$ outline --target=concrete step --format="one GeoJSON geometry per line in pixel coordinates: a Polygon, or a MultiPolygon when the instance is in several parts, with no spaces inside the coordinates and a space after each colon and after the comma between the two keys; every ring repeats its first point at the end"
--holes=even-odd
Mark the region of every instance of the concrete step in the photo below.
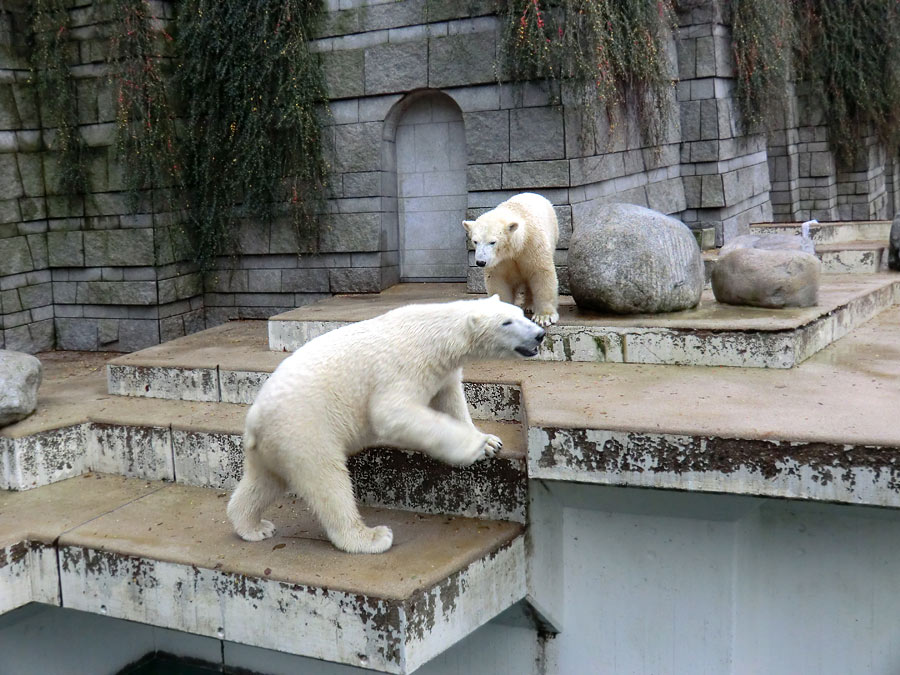
{"type": "MultiPolygon", "coordinates": [[[[823,279],[818,307],[779,310],[718,304],[708,289],[697,308],[681,312],[652,315],[602,315],[580,310],[568,295],[560,298],[560,322],[549,329],[537,359],[552,361],[605,362],[769,368],[792,368],[894,303],[896,277],[889,275],[833,275],[823,279]]],[[[275,351],[293,351],[315,337],[341,326],[375,316],[407,303],[446,301],[468,297],[462,284],[399,284],[377,295],[341,295],[272,317],[268,322],[269,348],[275,351]]]]}
{"type": "MultiPolygon", "coordinates": [[[[810,226],[810,236],[817,245],[822,244],[844,243],[861,240],[876,241],[888,241],[892,220],[870,220],[868,221],[840,221],[822,222],[810,226]]],[[[801,234],[801,223],[796,221],[791,223],[760,223],[752,224],[749,229],[751,234],[801,234]]]]}
{"type": "Polygon", "coordinates": [[[384,509],[364,509],[367,523],[389,525],[394,531],[394,547],[383,555],[348,555],[333,548],[308,511],[289,498],[266,513],[279,529],[273,539],[248,543],[233,534],[225,516],[226,494],[215,490],[95,474],[90,474],[26,492],[0,494],[0,614],[30,602],[41,602],[284,652],[392,673],[410,673],[525,596],[525,550],[521,524],[427,515],[384,509]]]}
{"type": "MultiPolygon", "coordinates": [[[[51,362],[45,365],[46,388],[42,389],[42,407],[34,416],[0,431],[0,488],[18,490],[30,489],[92,471],[228,490],[235,486],[243,471],[242,436],[246,405],[108,396],[102,368],[91,367],[80,375],[77,368],[59,369],[51,362]],[[54,387],[70,392],[54,394],[54,387]]],[[[483,420],[477,423],[483,431],[501,436],[505,447],[494,459],[463,468],[450,467],[418,452],[382,447],[355,455],[349,463],[358,499],[366,505],[413,510],[424,513],[442,513],[525,522],[527,486],[524,434],[521,423],[483,420]]]]}
{"type": "MultiPolygon", "coordinates": [[[[875,274],[890,273],[887,265],[888,255],[888,242],[884,240],[858,240],[847,242],[817,245],[816,250],[817,257],[822,261],[822,272],[827,275],[840,274],[875,274]]],[[[709,281],[709,276],[718,259],[719,249],[703,251],[703,257],[706,270],[707,281],[709,281]]]]}

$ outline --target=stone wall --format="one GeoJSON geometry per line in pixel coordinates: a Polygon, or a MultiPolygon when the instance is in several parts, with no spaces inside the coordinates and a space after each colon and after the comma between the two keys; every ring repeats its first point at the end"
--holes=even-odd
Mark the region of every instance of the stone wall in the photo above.
{"type": "MultiPolygon", "coordinates": [[[[743,134],[735,114],[728,0],[678,2],[678,27],[669,46],[672,75],[680,80],[673,90],[673,114],[658,149],[642,142],[633,116],[586,120],[567,91],[534,84],[500,84],[494,67],[501,31],[493,0],[329,0],[326,21],[314,46],[323,60],[331,98],[331,120],[324,131],[331,168],[331,194],[318,237],[318,253],[298,255],[298,236],[289,222],[242,224],[236,249],[203,275],[193,266],[181,216],[147,200],[135,211],[127,202],[114,148],[114,107],[104,59],[110,22],[103,0],[71,0],[71,71],[77,82],[80,132],[88,148],[88,195],[61,195],[55,176],[55,158],[47,151],[53,133],[43,128],[28,85],[29,66],[16,49],[12,14],[0,9],[0,225],[0,313],[4,346],[31,351],[51,348],[132,350],[235,318],[262,318],[339,292],[377,292],[407,277],[457,278],[464,272],[471,291],[482,290],[482,277],[471,256],[459,271],[461,232],[452,221],[477,216],[520,191],[539,191],[554,203],[562,226],[557,261],[564,290],[567,247],[572,228],[591,219],[597,206],[610,201],[634,202],[679,217],[693,229],[704,248],[719,245],[758,221],[889,217],[900,194],[897,161],[869,137],[853,166],[837,167],[822,119],[799,84],[783,127],[769,137],[743,134]],[[437,141],[410,144],[407,127],[423,107],[462,121],[439,151],[437,141]],[[449,174],[422,169],[437,153],[459,159],[449,174]]],[[[168,2],[153,2],[159,21],[171,21],[174,7],[168,2]]]]}

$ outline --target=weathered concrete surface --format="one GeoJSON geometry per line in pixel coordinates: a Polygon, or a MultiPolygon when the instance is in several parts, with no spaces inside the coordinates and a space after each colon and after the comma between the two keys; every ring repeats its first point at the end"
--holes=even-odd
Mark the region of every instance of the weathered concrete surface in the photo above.
{"type": "Polygon", "coordinates": [[[531,364],[522,385],[529,428],[529,477],[535,478],[785,497],[900,507],[900,436],[893,421],[900,397],[896,384],[900,371],[896,331],[900,310],[896,306],[792,371],[683,368],[635,366],[626,370],[612,366],[561,364],[553,368],[557,380],[566,380],[567,388],[554,387],[546,378],[545,364],[531,364]]]}
{"type": "MultiPolygon", "coordinates": [[[[810,226],[809,235],[816,245],[818,251],[820,244],[834,244],[860,240],[879,241],[887,241],[892,221],[886,220],[861,220],[859,221],[841,221],[821,222],[810,226]]],[[[793,223],[756,223],[751,225],[749,229],[751,234],[783,234],[798,235],[802,233],[801,222],[793,223]]]]}
{"type": "Polygon", "coordinates": [[[0,614],[30,602],[60,604],[55,541],[64,532],[80,524],[158,489],[160,485],[148,485],[146,481],[131,480],[115,476],[87,475],[44,487],[40,490],[22,493],[0,492],[0,614]]]}
{"type": "MultiPolygon", "coordinates": [[[[224,516],[225,494],[209,489],[154,484],[150,494],[62,532],[58,542],[60,582],[63,606],[307,656],[397,673],[410,672],[524,596],[524,547],[519,524],[429,516],[394,511],[364,510],[367,521],[388,524],[394,529],[395,546],[380,556],[352,556],[334,550],[309,512],[288,501],[272,508],[271,517],[280,530],[274,539],[252,544],[238,540],[224,516]]],[[[7,498],[6,508],[18,515],[17,495],[7,498]]]]}
{"type": "MultiPolygon", "coordinates": [[[[773,368],[791,368],[892,304],[895,278],[889,275],[860,277],[828,277],[821,285],[818,306],[808,308],[792,308],[775,311],[764,308],[730,306],[715,302],[711,292],[707,291],[698,307],[687,311],[658,315],[603,315],[579,310],[569,296],[560,297],[560,320],[556,326],[550,327],[537,358],[541,360],[638,363],[773,368]]],[[[357,296],[340,296],[273,317],[269,321],[270,349],[292,351],[311,339],[347,323],[367,319],[404,304],[428,301],[449,301],[466,297],[462,285],[436,284],[433,295],[424,285],[402,284],[391,288],[365,303],[357,296]]]]}

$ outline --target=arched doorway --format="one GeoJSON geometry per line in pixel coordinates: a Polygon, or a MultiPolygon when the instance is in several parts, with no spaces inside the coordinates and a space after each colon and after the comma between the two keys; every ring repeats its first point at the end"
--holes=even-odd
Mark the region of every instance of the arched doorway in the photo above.
{"type": "Polygon", "coordinates": [[[417,92],[402,112],[397,122],[395,138],[397,181],[397,201],[401,281],[466,281],[467,253],[465,232],[461,224],[467,208],[466,161],[465,135],[461,111],[450,97],[438,91],[417,92]]]}

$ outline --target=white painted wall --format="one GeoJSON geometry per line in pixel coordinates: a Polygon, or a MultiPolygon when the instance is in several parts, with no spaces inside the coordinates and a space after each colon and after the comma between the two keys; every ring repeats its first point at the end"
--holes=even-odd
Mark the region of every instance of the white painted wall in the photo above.
{"type": "Polygon", "coordinates": [[[462,224],[467,206],[466,168],[467,164],[464,126],[459,108],[449,97],[437,93],[417,100],[403,113],[396,130],[396,139],[401,280],[465,280],[467,271],[466,237],[462,224]]]}

